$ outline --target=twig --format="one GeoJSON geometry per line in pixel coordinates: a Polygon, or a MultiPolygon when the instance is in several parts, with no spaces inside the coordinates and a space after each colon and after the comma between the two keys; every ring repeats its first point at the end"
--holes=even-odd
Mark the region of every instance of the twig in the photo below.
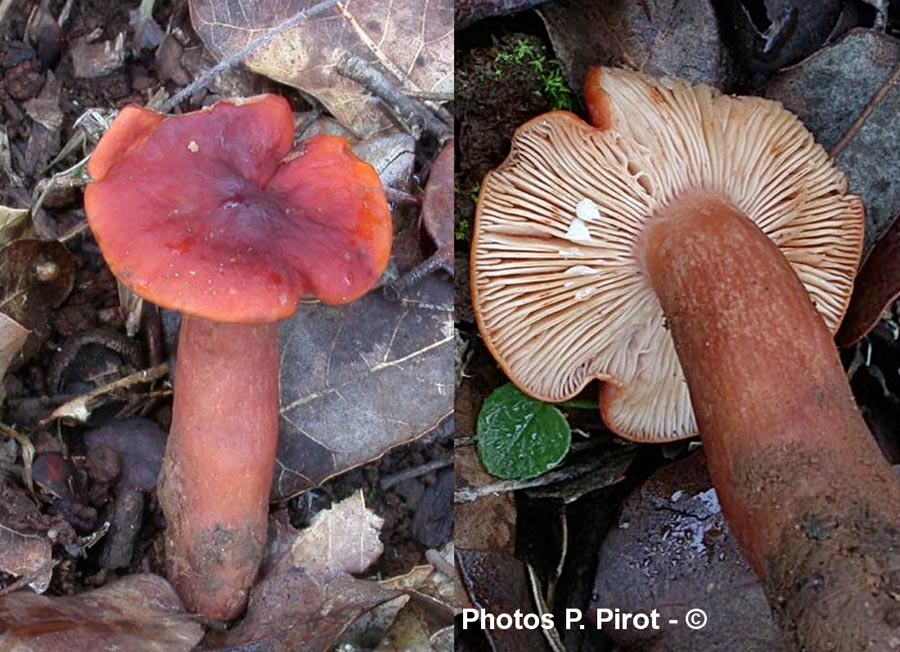
{"type": "Polygon", "coordinates": [[[64,28],[69,19],[70,18],[74,3],[74,0],[67,0],[64,6],[59,15],[57,22],[60,28],[64,28]]]}
{"type": "Polygon", "coordinates": [[[454,495],[454,502],[458,504],[472,502],[484,496],[509,492],[555,484],[582,476],[601,467],[610,460],[599,457],[591,460],[559,467],[537,477],[526,480],[504,480],[477,487],[464,487],[457,490],[454,495]]]}
{"type": "Polygon", "coordinates": [[[381,72],[357,56],[344,56],[336,68],[340,74],[356,82],[381,99],[397,118],[405,125],[417,139],[423,130],[441,141],[449,137],[450,128],[430,112],[401,91],[381,72]]]}
{"type": "Polygon", "coordinates": [[[299,12],[252,41],[230,56],[223,58],[220,62],[200,76],[193,82],[174,95],[161,105],[160,111],[166,113],[172,110],[186,98],[203,88],[222,73],[241,63],[258,50],[269,43],[277,37],[307,20],[315,17],[338,4],[339,0],[325,0],[299,12]]]}
{"type": "Polygon", "coordinates": [[[423,101],[446,102],[452,101],[455,96],[451,93],[436,93],[421,91],[412,91],[407,93],[408,96],[423,101]]]}
{"type": "Polygon", "coordinates": [[[109,521],[104,521],[102,525],[94,532],[80,539],[79,544],[82,550],[83,555],[84,551],[89,549],[98,543],[109,531],[111,524],[109,521]]]}
{"type": "Polygon", "coordinates": [[[422,465],[384,476],[380,482],[380,485],[383,490],[387,490],[395,485],[410,479],[416,478],[431,472],[451,465],[453,460],[440,458],[431,461],[422,465]]]}
{"type": "Polygon", "coordinates": [[[90,403],[103,396],[121,389],[125,389],[137,384],[142,384],[159,379],[168,372],[168,364],[164,363],[135,373],[100,387],[63,404],[56,409],[47,417],[40,421],[39,425],[43,426],[59,418],[70,417],[80,421],[85,422],[90,415],[92,409],[90,403]]]}

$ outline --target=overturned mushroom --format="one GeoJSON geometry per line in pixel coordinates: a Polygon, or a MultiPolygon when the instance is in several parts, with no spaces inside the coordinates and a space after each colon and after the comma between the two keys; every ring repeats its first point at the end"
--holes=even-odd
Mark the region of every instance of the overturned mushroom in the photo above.
{"type": "Polygon", "coordinates": [[[893,597],[900,591],[900,488],[858,413],[831,337],[847,306],[862,245],[863,211],[859,198],[846,194],[846,181],[800,122],[778,104],[757,98],[722,96],[707,87],[655,81],[637,73],[595,68],[586,82],[591,126],[569,113],[555,112],[536,118],[518,130],[507,162],[486,177],[479,200],[472,254],[472,292],[481,334],[503,368],[526,393],[549,401],[567,400],[594,378],[604,380],[599,401],[606,424],[622,436],[640,441],[665,441],[700,434],[726,517],[792,637],[808,650],[888,649],[900,612],[893,597]]]}
{"type": "Polygon", "coordinates": [[[86,213],[93,232],[111,270],[133,291],[161,306],[184,313],[180,334],[172,424],[160,484],[160,500],[167,519],[167,561],[169,576],[188,606],[217,621],[235,618],[243,608],[265,546],[267,509],[278,434],[279,364],[277,322],[292,315],[300,298],[314,297],[328,304],[342,304],[360,297],[372,287],[387,265],[392,233],[390,214],[377,172],[354,156],[345,140],[329,136],[314,137],[292,152],[294,131],[291,109],[283,98],[265,95],[245,100],[221,102],[206,110],[173,118],[132,106],[124,109],[98,145],[87,169],[93,180],[85,194],[86,213]]]}

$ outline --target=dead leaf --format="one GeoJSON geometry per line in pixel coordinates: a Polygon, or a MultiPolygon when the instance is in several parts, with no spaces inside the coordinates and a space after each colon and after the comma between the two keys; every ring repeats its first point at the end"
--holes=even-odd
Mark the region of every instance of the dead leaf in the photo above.
{"type": "Polygon", "coordinates": [[[377,605],[400,596],[399,592],[383,588],[378,583],[341,575],[326,579],[314,577],[300,568],[267,577],[252,590],[246,617],[225,635],[212,633],[206,637],[207,649],[231,652],[328,652],[337,641],[346,628],[361,615],[377,605]]]}
{"type": "Polygon", "coordinates": [[[455,20],[457,29],[463,29],[484,18],[509,15],[535,7],[549,1],[547,0],[455,0],[455,20]]]}
{"type": "MultiPolygon", "coordinates": [[[[453,93],[453,8],[451,0],[437,0],[423,4],[413,0],[395,0],[390,3],[342,3],[278,36],[250,57],[246,64],[253,71],[298,88],[316,97],[337,119],[362,138],[392,125],[389,115],[380,102],[360,86],[340,75],[335,68],[344,56],[356,56],[388,72],[406,92],[453,93]]],[[[190,0],[191,21],[206,46],[217,58],[224,58],[233,54],[257,38],[315,3],[311,0],[240,0],[224,3],[213,0],[190,0]]]]}
{"type": "MultiPolygon", "coordinates": [[[[476,500],[455,505],[456,524],[453,541],[461,548],[476,550],[489,550],[513,555],[515,545],[516,511],[514,495],[510,492],[485,494],[476,500]]],[[[492,483],[496,480],[486,472],[478,459],[475,446],[457,446],[454,451],[455,462],[454,469],[457,489],[484,486],[492,483]]]]}
{"type": "Polygon", "coordinates": [[[36,176],[45,169],[60,149],[60,131],[63,119],[63,113],[59,107],[62,90],[62,82],[55,77],[52,72],[48,72],[46,81],[38,97],[28,101],[25,105],[28,115],[33,118],[25,153],[24,169],[27,174],[36,176]]]}
{"type": "Polygon", "coordinates": [[[186,614],[174,590],[162,577],[146,574],[128,576],[107,586],[70,597],[48,597],[25,592],[18,592],[0,598],[0,622],[5,626],[0,635],[0,648],[17,652],[93,652],[97,650],[140,650],[144,652],[186,652],[194,647],[203,636],[203,628],[186,614]]]}
{"type": "Polygon", "coordinates": [[[431,168],[422,203],[421,216],[421,226],[436,248],[435,253],[423,265],[430,270],[440,268],[452,276],[454,267],[454,185],[455,181],[454,170],[454,140],[451,139],[436,158],[431,168]]]}
{"type": "Polygon", "coordinates": [[[290,552],[276,567],[275,572],[283,572],[293,568],[303,568],[313,574],[326,576],[335,573],[359,574],[363,572],[382,555],[384,548],[379,536],[384,520],[366,507],[362,491],[358,491],[350,497],[317,514],[308,527],[301,531],[293,542],[290,552]]]}
{"type": "Polygon", "coordinates": [[[0,570],[18,577],[27,578],[29,587],[39,593],[43,593],[48,588],[52,575],[52,545],[45,535],[23,533],[9,528],[0,523],[0,570]]]}
{"type": "Polygon", "coordinates": [[[76,264],[75,258],[60,242],[23,239],[14,241],[0,251],[0,311],[33,332],[24,346],[23,355],[27,359],[34,353],[49,334],[50,328],[49,322],[53,312],[68,296],[73,287],[76,264]]]}
{"type": "Polygon", "coordinates": [[[354,578],[349,573],[360,573],[378,559],[383,549],[379,536],[383,520],[365,507],[362,491],[318,514],[308,528],[298,532],[288,525],[273,521],[275,536],[264,570],[265,577],[252,591],[246,616],[235,628],[223,635],[211,634],[207,641],[211,649],[249,652],[264,649],[268,652],[326,652],[358,617],[382,603],[402,595],[401,591],[374,581],[354,578]]]}
{"type": "Polygon", "coordinates": [[[301,305],[296,315],[282,326],[281,405],[281,432],[273,488],[273,499],[283,499],[322,482],[327,478],[381,456],[385,451],[433,431],[453,410],[453,367],[452,286],[431,276],[415,287],[415,292],[401,301],[388,300],[377,290],[347,306],[301,305]]]}
{"type": "MultiPolygon", "coordinates": [[[[514,557],[501,553],[458,549],[456,555],[465,590],[474,606],[493,614],[513,614],[517,609],[525,613],[536,613],[527,582],[525,565],[514,557]]],[[[494,652],[550,652],[549,645],[540,630],[495,628],[483,630],[494,652]]],[[[481,629],[470,623],[469,628],[481,629]]]]}
{"type": "Polygon", "coordinates": [[[824,48],[808,59],[774,77],[765,92],[765,96],[779,101],[800,117],[817,139],[835,158],[838,165],[848,178],[851,191],[863,199],[866,209],[866,232],[864,249],[867,253],[900,211],[900,184],[895,183],[894,172],[900,165],[900,132],[895,127],[896,117],[900,109],[900,41],[876,31],[856,29],[832,46],[824,48]]]}
{"type": "MultiPolygon", "coordinates": [[[[2,378],[13,361],[20,353],[26,341],[30,331],[22,326],[17,322],[4,314],[0,312],[0,378],[2,378]]],[[[5,400],[5,388],[0,385],[0,404],[5,400]]]]}
{"type": "Polygon", "coordinates": [[[451,617],[457,607],[456,602],[457,597],[454,586],[453,547],[452,543],[448,545],[450,561],[444,561],[441,565],[450,566],[446,569],[449,575],[440,571],[431,565],[416,566],[406,574],[382,580],[380,583],[384,588],[395,589],[411,595],[417,600],[426,603],[439,610],[446,610],[451,617]]]}
{"type": "Polygon", "coordinates": [[[4,245],[20,235],[27,225],[30,212],[28,209],[13,208],[0,205],[0,246],[4,245]]]}
{"type": "Polygon", "coordinates": [[[428,623],[420,605],[409,601],[399,612],[383,638],[373,652],[432,652],[428,623]]]}
{"type": "Polygon", "coordinates": [[[651,606],[659,610],[661,623],[674,618],[682,624],[663,627],[660,631],[602,630],[617,644],[625,648],[654,652],[675,650],[753,652],[786,652],[763,590],[750,569],[728,529],[707,473],[702,455],[695,454],[660,470],[627,499],[617,525],[607,536],[600,552],[596,578],[587,613],[594,614],[596,608],[618,608],[624,612],[646,610],[651,606]],[[684,625],[684,614],[691,608],[704,609],[709,620],[705,627],[695,630],[684,625]]]}
{"type": "Polygon", "coordinates": [[[900,296],[900,267],[897,263],[900,258],[900,219],[895,218],[892,224],[874,246],[857,275],[851,300],[836,339],[839,346],[848,347],[859,341],[877,324],[885,310],[900,296]]]}
{"type": "Polygon", "coordinates": [[[597,65],[624,66],[656,76],[674,76],[720,88],[727,84],[726,56],[720,40],[717,18],[709,0],[647,0],[640,2],[628,0],[614,0],[586,3],[579,0],[562,0],[540,8],[538,12],[543,19],[569,85],[575,89],[583,88],[588,68],[597,65]]]}
{"type": "Polygon", "coordinates": [[[413,170],[415,154],[415,140],[411,134],[396,130],[368,138],[354,145],[353,150],[356,155],[374,167],[384,187],[404,190],[408,187],[413,170]]]}
{"type": "MultiPolygon", "coordinates": [[[[52,575],[52,545],[46,534],[47,522],[38,510],[36,505],[21,488],[0,480],[0,570],[24,579],[35,592],[42,593],[48,588],[52,575]]],[[[4,620],[0,616],[0,624],[4,620]]]]}
{"type": "Polygon", "coordinates": [[[125,32],[120,32],[114,40],[90,43],[88,38],[77,39],[70,49],[73,65],[73,76],[77,78],[87,78],[92,79],[106,76],[122,67],[125,59],[125,32]]]}
{"type": "Polygon", "coordinates": [[[129,24],[132,28],[134,32],[134,38],[131,46],[135,54],[140,55],[142,50],[152,50],[161,44],[166,35],[163,30],[153,18],[152,11],[145,12],[140,9],[134,9],[129,11],[129,24]]]}
{"type": "Polygon", "coordinates": [[[843,2],[839,0],[765,0],[761,2],[749,0],[728,0],[719,4],[723,27],[738,62],[752,70],[761,71],[774,71],[798,62],[820,48],[833,33],[841,15],[843,2]]]}

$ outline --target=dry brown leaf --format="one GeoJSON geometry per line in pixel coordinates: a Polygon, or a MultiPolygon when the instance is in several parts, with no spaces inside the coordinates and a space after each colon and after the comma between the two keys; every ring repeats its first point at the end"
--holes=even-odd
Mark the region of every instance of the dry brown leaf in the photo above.
{"type": "Polygon", "coordinates": [[[430,565],[414,566],[408,573],[383,580],[379,583],[386,588],[396,589],[406,592],[420,592],[438,601],[449,603],[452,599],[452,581],[448,591],[447,578],[430,565]]]}
{"type": "MultiPolygon", "coordinates": [[[[464,589],[474,607],[494,614],[505,613],[512,614],[518,609],[525,613],[532,613],[536,611],[527,579],[526,567],[521,561],[505,553],[465,550],[456,548],[456,557],[464,589]]],[[[542,631],[530,629],[502,629],[497,628],[483,630],[494,652],[550,652],[550,647],[542,631]]]]}
{"type": "Polygon", "coordinates": [[[40,514],[34,501],[17,485],[0,481],[0,570],[23,579],[35,592],[42,593],[48,588],[52,574],[52,544],[45,533],[48,526],[46,519],[40,514]]]}
{"type": "Polygon", "coordinates": [[[312,576],[299,568],[265,578],[253,589],[246,616],[236,627],[224,634],[209,634],[205,642],[208,650],[220,650],[224,652],[325,652],[330,651],[341,635],[360,615],[389,600],[398,597],[401,593],[381,587],[377,582],[362,580],[341,574],[328,579],[312,576]]]}
{"type": "Polygon", "coordinates": [[[283,571],[293,568],[303,568],[313,574],[347,573],[354,574],[362,573],[380,557],[384,548],[379,536],[384,520],[366,507],[362,491],[358,491],[350,497],[317,514],[309,526],[298,534],[292,545],[290,553],[279,564],[276,570],[283,571]]]}
{"type": "MultiPolygon", "coordinates": [[[[30,331],[14,320],[1,312],[0,315],[0,379],[4,375],[12,362],[19,355],[30,332],[30,331]]],[[[5,389],[0,386],[0,403],[5,397],[5,389]]]]}
{"type": "Polygon", "coordinates": [[[264,571],[265,577],[252,591],[247,613],[239,625],[224,635],[210,635],[207,641],[211,649],[249,652],[264,649],[268,652],[324,652],[332,647],[340,635],[360,616],[387,601],[402,595],[400,590],[374,581],[354,578],[349,573],[360,573],[380,557],[383,549],[379,536],[383,520],[365,507],[362,491],[319,513],[309,527],[299,532],[284,523],[274,522],[274,542],[269,565],[264,571]]]}
{"type": "Polygon", "coordinates": [[[45,535],[21,532],[7,527],[0,523],[0,570],[13,575],[26,578],[29,586],[38,593],[42,593],[48,588],[52,575],[52,545],[45,535]]]}
{"type": "Polygon", "coordinates": [[[408,602],[399,612],[380,643],[375,649],[375,652],[433,652],[430,641],[431,636],[427,620],[420,605],[414,602],[408,602]]]}
{"type": "Polygon", "coordinates": [[[393,130],[357,143],[353,148],[355,154],[375,168],[378,173],[383,185],[387,188],[392,188],[404,190],[408,187],[413,170],[415,154],[415,140],[410,134],[397,130],[393,130]]]}
{"type": "Polygon", "coordinates": [[[194,647],[203,636],[203,628],[183,612],[181,603],[171,586],[162,577],[146,574],[129,576],[107,586],[72,597],[46,597],[27,592],[18,592],[0,598],[0,621],[4,626],[0,634],[0,649],[21,652],[93,652],[97,650],[140,650],[144,652],[186,652],[194,647]]]}
{"type": "MultiPolygon", "coordinates": [[[[0,205],[0,245],[4,245],[20,235],[27,228],[30,211],[27,209],[9,207],[0,205]]],[[[0,166],[1,171],[3,166],[0,166]]]]}
{"type": "Polygon", "coordinates": [[[452,284],[430,276],[414,287],[402,301],[390,300],[377,290],[347,306],[304,305],[282,326],[281,423],[278,456],[273,483],[273,497],[279,499],[291,496],[336,474],[376,458],[388,450],[431,432],[453,411],[453,363],[452,284]]]}
{"type": "Polygon", "coordinates": [[[32,331],[24,347],[24,355],[26,359],[38,351],[43,341],[50,333],[50,318],[54,310],[67,298],[73,287],[76,265],[76,260],[61,242],[53,241],[44,241],[33,239],[22,239],[11,242],[0,251],[0,311],[32,331]]]}
{"type": "MultiPolygon", "coordinates": [[[[512,555],[514,551],[517,514],[513,492],[487,494],[474,501],[455,504],[456,522],[455,526],[454,541],[459,547],[475,550],[489,550],[506,553],[512,555]]],[[[455,450],[455,479],[457,489],[468,487],[480,487],[494,483],[495,479],[487,473],[477,456],[475,446],[457,446],[455,450]]]]}
{"type": "MultiPolygon", "coordinates": [[[[345,56],[357,56],[391,75],[406,92],[452,93],[453,87],[453,3],[449,0],[434,0],[424,3],[413,0],[395,0],[389,3],[348,0],[280,35],[257,51],[246,63],[251,70],[314,95],[341,122],[361,137],[373,134],[393,124],[382,104],[362,87],[340,75],[336,67],[345,56]]],[[[218,58],[228,57],[275,27],[316,3],[312,0],[237,0],[225,3],[214,0],[190,0],[192,23],[207,48],[218,58]]]]}

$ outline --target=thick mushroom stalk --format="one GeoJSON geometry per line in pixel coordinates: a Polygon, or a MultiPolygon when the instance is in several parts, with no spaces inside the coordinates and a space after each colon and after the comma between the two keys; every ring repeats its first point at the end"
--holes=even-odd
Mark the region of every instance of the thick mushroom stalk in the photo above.
{"type": "Polygon", "coordinates": [[[686,378],[714,484],[730,526],[775,605],[779,605],[787,628],[803,650],[890,650],[900,625],[900,485],[877,447],[857,409],[830,334],[800,281],[779,250],[745,215],[715,195],[697,192],[679,198],[652,218],[638,248],[648,278],[661,303],[686,378]]]}
{"type": "Polygon", "coordinates": [[[166,544],[170,579],[185,602],[212,619],[225,621],[237,616],[244,607],[266,543],[268,504],[279,432],[279,345],[277,324],[227,324],[194,317],[184,317],[180,330],[172,422],[159,487],[159,498],[167,517],[166,544]]]}
{"type": "Polygon", "coordinates": [[[145,299],[185,314],[180,335],[172,423],[160,485],[160,502],[168,522],[166,559],[169,576],[188,607],[218,622],[236,618],[244,607],[266,544],[268,501],[278,436],[279,366],[277,322],[294,314],[299,298],[310,297],[335,306],[353,301],[372,289],[387,265],[392,237],[391,215],[376,170],[355,156],[346,140],[329,136],[313,137],[293,150],[294,126],[291,110],[284,98],[267,95],[219,103],[210,108],[181,116],[166,116],[135,107],[125,108],[99,143],[87,168],[93,180],[85,192],[86,216],[109,267],[119,280],[145,299]]]}

